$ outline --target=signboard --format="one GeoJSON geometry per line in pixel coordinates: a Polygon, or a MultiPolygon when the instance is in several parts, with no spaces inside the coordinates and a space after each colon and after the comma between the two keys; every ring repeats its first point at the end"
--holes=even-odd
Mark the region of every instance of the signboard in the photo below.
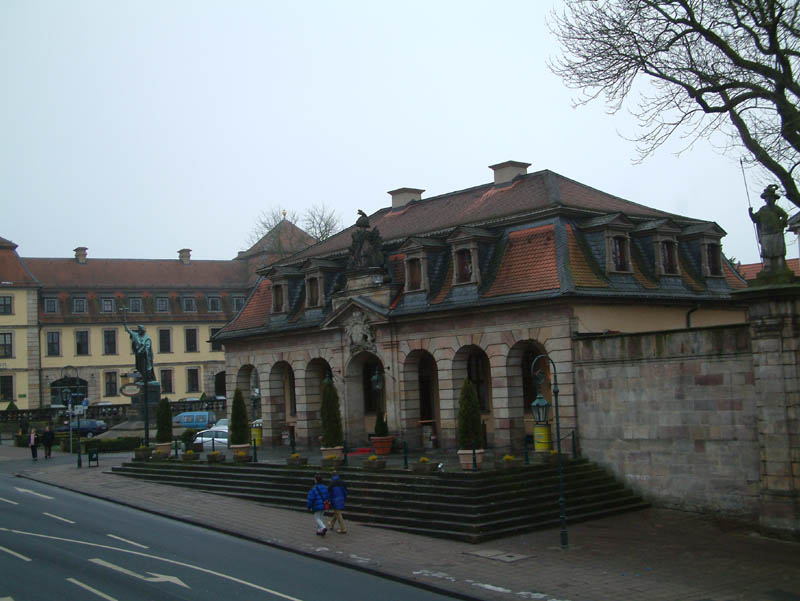
{"type": "Polygon", "coordinates": [[[132,397],[138,395],[140,392],[140,385],[136,383],[128,383],[121,386],[120,391],[121,394],[128,397],[132,397]]]}

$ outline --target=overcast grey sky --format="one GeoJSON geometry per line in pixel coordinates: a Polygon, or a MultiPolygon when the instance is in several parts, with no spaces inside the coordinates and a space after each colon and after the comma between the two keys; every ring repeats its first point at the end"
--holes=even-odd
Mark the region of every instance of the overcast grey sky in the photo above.
{"type": "MultiPolygon", "coordinates": [[[[600,102],[573,109],[574,92],[548,71],[546,61],[559,50],[545,23],[553,0],[355,2],[201,1],[141,2],[2,0],[0,10],[0,235],[17,243],[20,256],[69,257],[76,246],[89,247],[89,257],[173,258],[185,246],[199,259],[229,259],[245,248],[257,214],[276,205],[299,211],[322,202],[338,211],[347,226],[355,221],[357,208],[370,213],[391,203],[386,191],[405,186],[425,189],[428,197],[492,181],[488,165],[512,159],[532,163],[530,172],[546,168],[623,198],[672,212],[717,222],[729,234],[722,240],[726,254],[747,263],[760,260],[738,158],[701,143],[677,158],[679,139],[639,166],[633,143],[622,138],[637,133],[629,114],[608,115],[600,102]]],[[[751,199],[757,208],[765,181],[748,171],[751,199]]],[[[787,237],[789,257],[797,257],[797,243],[787,237]]]]}

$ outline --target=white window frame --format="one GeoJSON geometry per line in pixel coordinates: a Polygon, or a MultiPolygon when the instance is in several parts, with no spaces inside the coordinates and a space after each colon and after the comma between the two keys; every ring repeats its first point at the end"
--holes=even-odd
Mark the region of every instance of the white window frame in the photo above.
{"type": "Polygon", "coordinates": [[[116,304],[114,297],[101,297],[100,302],[100,309],[101,313],[114,313],[116,304]]]}
{"type": "Polygon", "coordinates": [[[43,309],[45,314],[58,314],[58,297],[43,297],[43,309]]]}
{"type": "Polygon", "coordinates": [[[168,296],[157,296],[155,300],[156,308],[156,313],[170,313],[170,301],[168,296]],[[164,303],[165,308],[162,309],[161,306],[162,303],[164,303]]]}
{"type": "Polygon", "coordinates": [[[84,314],[88,313],[88,299],[82,296],[73,298],[72,309],[73,314],[84,314]],[[79,302],[83,306],[82,311],[78,306],[79,302]]]}
{"type": "Polygon", "coordinates": [[[143,309],[144,305],[142,297],[137,296],[133,297],[129,297],[128,302],[128,306],[129,312],[134,313],[143,313],[143,309]],[[138,309],[133,307],[134,302],[138,303],[138,309]]]}
{"type": "Polygon", "coordinates": [[[213,313],[222,312],[222,300],[220,296],[213,295],[215,296],[208,296],[207,301],[208,311],[213,313]],[[216,309],[211,305],[216,304],[216,309]]]}

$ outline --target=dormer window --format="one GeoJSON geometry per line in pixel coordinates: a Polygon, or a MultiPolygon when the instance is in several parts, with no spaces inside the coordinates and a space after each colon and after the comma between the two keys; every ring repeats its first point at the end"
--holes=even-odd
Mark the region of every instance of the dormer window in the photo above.
{"type": "Polygon", "coordinates": [[[407,260],[406,266],[407,270],[406,285],[407,291],[414,291],[422,289],[422,261],[418,258],[407,260]]]}
{"type": "Polygon", "coordinates": [[[671,240],[666,240],[661,242],[660,247],[661,270],[664,275],[678,275],[677,252],[677,244],[671,240]]]}
{"type": "Polygon", "coordinates": [[[472,253],[470,249],[461,249],[456,252],[456,283],[467,283],[472,281],[473,272],[472,257],[472,253]]]}
{"type": "Polygon", "coordinates": [[[314,277],[306,278],[307,304],[308,307],[317,307],[319,304],[319,282],[318,278],[314,277]]]}
{"type": "Polygon", "coordinates": [[[283,303],[284,291],[284,285],[272,285],[272,304],[274,313],[279,313],[283,311],[284,301],[283,303]]]}
{"type": "Polygon", "coordinates": [[[610,241],[611,253],[611,268],[615,271],[624,272],[631,271],[630,265],[629,240],[626,236],[617,235],[612,237],[610,241]]]}
{"type": "Polygon", "coordinates": [[[708,243],[706,246],[706,253],[705,251],[707,272],[710,276],[722,276],[721,246],[717,244],[708,243]]]}

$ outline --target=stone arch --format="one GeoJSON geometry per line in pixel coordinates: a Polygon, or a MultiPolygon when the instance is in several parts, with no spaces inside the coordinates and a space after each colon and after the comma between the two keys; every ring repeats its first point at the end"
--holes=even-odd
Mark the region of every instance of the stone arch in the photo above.
{"type": "Polygon", "coordinates": [[[482,347],[472,344],[461,347],[454,355],[452,366],[452,374],[454,397],[454,417],[457,422],[458,398],[462,384],[465,378],[472,380],[476,387],[481,408],[482,421],[485,429],[485,438],[481,446],[493,446],[494,426],[492,398],[492,381],[489,357],[482,347]]]}
{"type": "MultiPolygon", "coordinates": [[[[370,351],[362,351],[351,358],[345,369],[345,392],[343,404],[345,435],[350,444],[366,444],[374,427],[378,410],[386,411],[386,375],[383,362],[380,357],[370,351]]],[[[389,426],[391,431],[393,426],[390,422],[389,426]]]]}
{"type": "Polygon", "coordinates": [[[406,439],[412,447],[432,448],[438,445],[438,436],[441,430],[438,368],[436,360],[428,350],[416,349],[408,354],[403,365],[402,376],[404,393],[401,403],[401,428],[405,434],[406,439]]]}
{"type": "MultiPolygon", "coordinates": [[[[245,364],[240,366],[236,373],[236,387],[242,392],[250,421],[255,418],[253,416],[255,412],[254,408],[260,401],[260,387],[258,371],[254,365],[250,364],[245,364]]],[[[228,419],[230,417],[232,402],[228,404],[228,419]]]]}
{"type": "MultiPolygon", "coordinates": [[[[531,410],[531,404],[537,393],[537,389],[531,374],[531,364],[536,357],[547,354],[543,344],[531,339],[518,340],[508,352],[505,368],[506,379],[508,383],[508,418],[507,439],[503,445],[511,449],[515,453],[522,452],[524,445],[524,436],[533,434],[533,424],[531,410]]],[[[545,398],[551,403],[551,393],[549,385],[550,363],[544,359],[540,359],[536,365],[536,371],[543,370],[546,377],[546,385],[542,391],[545,398]]]]}
{"type": "Polygon", "coordinates": [[[214,376],[214,395],[217,397],[221,396],[227,398],[226,383],[226,373],[223,369],[223,371],[217,372],[214,376]]]}
{"type": "Polygon", "coordinates": [[[298,440],[304,440],[309,447],[313,442],[318,440],[321,433],[321,406],[323,382],[326,376],[333,376],[332,367],[326,359],[318,357],[309,361],[302,381],[304,394],[298,405],[298,416],[296,421],[295,432],[298,440]]]}
{"type": "Polygon", "coordinates": [[[283,432],[293,426],[293,422],[290,418],[292,407],[296,407],[296,396],[294,371],[287,361],[281,360],[276,362],[271,367],[267,379],[262,404],[262,435],[265,443],[274,446],[281,444],[283,432]]]}

